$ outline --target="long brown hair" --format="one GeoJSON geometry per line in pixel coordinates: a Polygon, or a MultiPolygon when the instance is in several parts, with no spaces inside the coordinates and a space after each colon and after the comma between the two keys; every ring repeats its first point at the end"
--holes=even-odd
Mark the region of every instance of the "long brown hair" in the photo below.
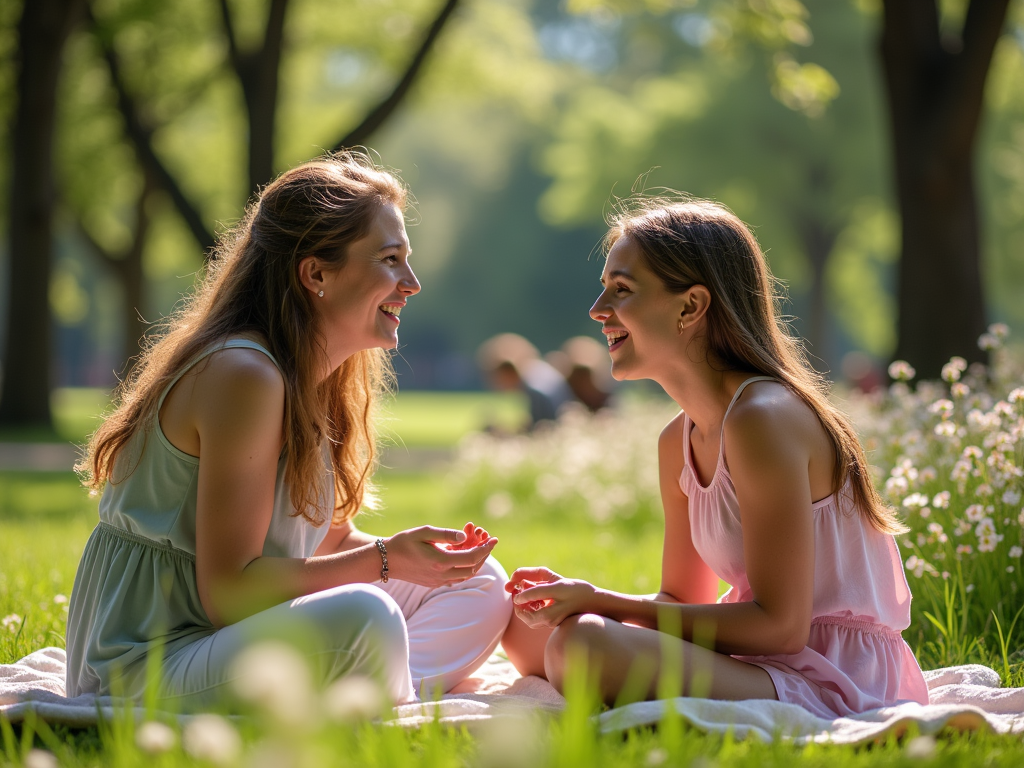
{"type": "Polygon", "coordinates": [[[879,532],[893,534],[907,531],[890,507],[886,506],[872,483],[866,457],[850,421],[830,402],[828,381],[809,364],[802,344],[790,334],[779,311],[779,292],[759,244],[744,223],[724,206],[706,200],[635,196],[618,202],[609,218],[610,229],[604,240],[605,254],[621,237],[627,237],[639,247],[644,264],[659,278],[668,292],[679,294],[698,284],[706,287],[711,295],[704,340],[710,364],[725,370],[749,370],[781,380],[814,411],[829,437],[835,453],[834,490],[839,492],[849,479],[853,500],[879,532]]]}
{"type": "Polygon", "coordinates": [[[241,334],[253,335],[265,342],[282,370],[285,386],[285,430],[286,478],[294,511],[316,525],[344,522],[375,500],[370,479],[376,462],[375,406],[381,395],[391,387],[393,374],[388,353],[381,349],[363,350],[348,359],[323,381],[319,377],[327,362],[324,342],[309,293],[299,282],[298,261],[312,254],[333,270],[344,266],[349,245],[367,234],[377,212],[388,203],[405,210],[408,192],[402,182],[360,152],[345,152],[309,162],[280,174],[249,207],[242,221],[221,240],[215,255],[194,292],[164,324],[163,331],[144,351],[133,371],[115,392],[116,407],[92,437],[79,467],[85,485],[97,492],[108,482],[120,482],[132,467],[114,477],[115,462],[135,434],[153,428],[160,395],[190,362],[216,342],[241,334]],[[325,472],[320,444],[329,439],[335,492],[333,515],[317,507],[325,472]]]}

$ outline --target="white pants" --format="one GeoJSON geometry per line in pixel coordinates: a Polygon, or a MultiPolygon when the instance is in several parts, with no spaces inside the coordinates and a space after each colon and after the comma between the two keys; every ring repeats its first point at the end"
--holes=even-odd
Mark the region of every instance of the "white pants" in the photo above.
{"type": "Polygon", "coordinates": [[[475,577],[449,587],[429,588],[396,580],[374,585],[350,584],[307,595],[255,614],[169,653],[164,659],[161,698],[184,709],[196,709],[228,700],[231,662],[244,647],[261,640],[278,639],[292,643],[306,656],[315,680],[322,686],[347,674],[364,674],[380,681],[389,697],[397,703],[413,701],[418,692],[448,691],[475,671],[495,649],[512,614],[509,595],[503,590],[508,575],[494,558],[489,558],[475,577]]]}

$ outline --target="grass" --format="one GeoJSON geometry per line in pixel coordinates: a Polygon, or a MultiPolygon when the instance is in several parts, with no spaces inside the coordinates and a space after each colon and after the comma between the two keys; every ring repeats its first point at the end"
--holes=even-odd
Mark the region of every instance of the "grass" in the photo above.
{"type": "MultiPolygon", "coordinates": [[[[892,738],[860,748],[737,741],[729,735],[709,735],[668,720],[659,728],[601,736],[588,717],[592,707],[580,696],[562,717],[538,721],[532,719],[471,733],[431,725],[413,733],[372,725],[329,728],[307,734],[281,734],[249,722],[239,723],[245,747],[240,763],[279,765],[395,766],[511,768],[518,766],[692,766],[696,768],[774,766],[789,768],[857,768],[861,766],[958,765],[1013,766],[1024,764],[1024,745],[1019,737],[950,733],[934,743],[892,738]]],[[[62,646],[67,604],[80,554],[96,519],[96,505],[70,473],[43,474],[0,472],[0,617],[21,617],[0,630],[0,663],[8,663],[33,650],[50,645],[62,646]]],[[[643,592],[657,589],[662,529],[657,521],[596,523],[580,516],[517,517],[514,512],[498,520],[476,519],[501,539],[496,554],[509,571],[520,565],[544,564],[566,574],[625,591],[643,592]]],[[[28,724],[21,728],[0,727],[0,765],[33,764],[24,758],[33,745],[56,754],[61,764],[76,766],[123,766],[150,763],[168,768],[198,764],[177,746],[159,757],[144,754],[134,744],[134,724],[126,722],[99,729],[72,730],[28,724]]],[[[384,471],[379,477],[385,510],[359,519],[362,528],[381,535],[424,523],[456,527],[464,524],[453,479],[442,472],[406,474],[384,471]]],[[[465,398],[407,393],[396,402],[392,413],[401,420],[401,437],[410,447],[448,447],[492,413],[515,419],[517,402],[488,395],[465,398]]],[[[65,394],[67,407],[58,430],[65,439],[80,440],[93,422],[86,411],[103,406],[102,392],[65,394]]]]}

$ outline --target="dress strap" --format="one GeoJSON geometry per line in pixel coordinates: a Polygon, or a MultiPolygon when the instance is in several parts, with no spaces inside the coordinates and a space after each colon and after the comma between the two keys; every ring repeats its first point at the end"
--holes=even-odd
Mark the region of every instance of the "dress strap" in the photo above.
{"type": "Polygon", "coordinates": [[[216,352],[224,349],[239,348],[253,349],[266,355],[280,371],[280,365],[269,351],[257,342],[248,339],[234,338],[211,345],[187,363],[176,375],[161,394],[158,402],[157,411],[161,409],[164,401],[175,384],[193,367],[203,359],[216,352]]]}
{"type": "Polygon", "coordinates": [[[734,405],[739,398],[746,387],[750,384],[759,381],[778,381],[774,377],[766,376],[754,376],[747,379],[740,384],[733,396],[723,418],[720,437],[719,461],[721,462],[724,454],[724,430],[725,422],[734,405]]]}

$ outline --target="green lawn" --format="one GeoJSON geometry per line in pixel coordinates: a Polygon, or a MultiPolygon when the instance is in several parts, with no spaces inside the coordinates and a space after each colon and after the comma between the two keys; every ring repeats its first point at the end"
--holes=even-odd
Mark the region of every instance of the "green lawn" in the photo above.
{"type": "MultiPolygon", "coordinates": [[[[408,447],[452,447],[467,433],[493,426],[512,432],[522,425],[526,417],[526,403],[524,398],[516,393],[468,392],[435,392],[409,391],[399,393],[385,402],[381,422],[385,442],[408,447]]],[[[96,388],[58,388],[51,395],[51,407],[54,425],[53,431],[29,428],[0,430],[0,442],[60,441],[82,444],[99,423],[99,417],[110,405],[110,391],[96,388]]]]}
{"type": "MultiPolygon", "coordinates": [[[[909,737],[859,749],[822,746],[800,748],[778,743],[769,745],[709,735],[667,721],[661,728],[602,738],[593,730],[586,702],[580,698],[562,717],[539,723],[521,722],[522,738],[451,731],[435,726],[411,734],[377,726],[324,728],[288,734],[257,722],[240,723],[246,754],[229,764],[376,766],[441,768],[543,766],[778,766],[788,768],[930,765],[1018,766],[1024,763],[1024,745],[1019,738],[950,733],[939,739],[929,757],[913,757],[909,737]]],[[[560,572],[626,591],[647,592],[657,589],[662,528],[657,521],[596,523],[583,516],[517,518],[514,512],[496,521],[461,507],[455,479],[442,471],[411,473],[384,471],[378,475],[385,509],[359,518],[359,525],[371,533],[386,534],[424,523],[460,528],[468,514],[501,539],[496,554],[509,572],[519,565],[545,564],[560,572]]],[[[96,505],[71,473],[33,474],[0,471],[0,619],[0,663],[8,663],[39,647],[62,644],[67,605],[79,556],[96,519],[96,505]]],[[[467,431],[495,421],[509,427],[523,414],[521,401],[491,394],[458,395],[415,393],[401,394],[391,409],[394,433],[408,447],[450,447],[467,431]]],[[[31,744],[56,752],[62,764],[120,766],[152,763],[166,767],[205,764],[185,755],[179,746],[156,758],[143,754],[133,743],[133,725],[124,723],[110,730],[47,731],[35,738],[31,728],[13,730],[0,723],[0,765],[19,765],[31,744]]],[[[106,400],[99,391],[63,391],[54,396],[59,438],[81,442],[106,400]]]]}

